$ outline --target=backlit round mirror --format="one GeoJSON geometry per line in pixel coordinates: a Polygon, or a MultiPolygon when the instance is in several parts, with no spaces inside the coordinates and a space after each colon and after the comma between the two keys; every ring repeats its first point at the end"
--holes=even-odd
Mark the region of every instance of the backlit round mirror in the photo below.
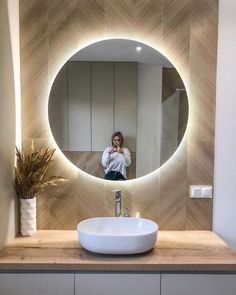
{"type": "Polygon", "coordinates": [[[103,178],[108,174],[112,174],[106,179],[117,180],[117,170],[125,180],[143,176],[157,169],[171,157],[178,147],[183,137],[187,125],[188,115],[188,101],[184,84],[177,71],[167,58],[151,47],[136,41],[120,39],[111,39],[95,43],[79,51],[66,62],[56,77],[50,92],[49,103],[49,122],[55,141],[68,159],[80,169],[96,177],[103,178]],[[124,141],[122,146],[119,135],[115,134],[112,142],[111,138],[115,131],[120,131],[123,135],[124,141]]]}

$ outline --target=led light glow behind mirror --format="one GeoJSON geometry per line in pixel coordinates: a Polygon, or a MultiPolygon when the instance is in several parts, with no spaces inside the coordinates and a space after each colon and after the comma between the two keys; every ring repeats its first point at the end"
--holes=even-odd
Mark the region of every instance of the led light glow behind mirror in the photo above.
{"type": "Polygon", "coordinates": [[[187,126],[188,114],[188,103],[186,91],[182,80],[173,65],[161,54],[151,47],[136,41],[120,39],[111,39],[97,42],[82,49],[72,56],[63,66],[56,77],[51,89],[49,100],[49,123],[56,142],[66,157],[78,168],[96,177],[103,178],[105,173],[101,160],[104,149],[111,144],[111,136],[113,132],[119,130],[124,134],[124,146],[128,148],[131,154],[131,164],[127,170],[127,178],[132,179],[146,175],[156,170],[172,156],[180,144],[187,126]]]}

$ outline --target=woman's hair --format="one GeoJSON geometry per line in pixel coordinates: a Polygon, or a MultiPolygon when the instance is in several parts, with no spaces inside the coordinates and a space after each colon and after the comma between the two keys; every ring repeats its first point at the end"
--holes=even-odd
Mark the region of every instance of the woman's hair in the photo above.
{"type": "Polygon", "coordinates": [[[111,137],[111,143],[113,146],[113,141],[114,137],[118,136],[120,140],[120,146],[122,149],[124,140],[122,133],[119,131],[117,131],[113,133],[111,137]]]}

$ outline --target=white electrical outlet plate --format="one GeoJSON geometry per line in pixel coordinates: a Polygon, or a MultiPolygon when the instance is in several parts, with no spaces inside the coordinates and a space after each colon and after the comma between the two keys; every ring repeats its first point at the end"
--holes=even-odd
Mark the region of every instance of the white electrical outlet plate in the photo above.
{"type": "Polygon", "coordinates": [[[191,185],[190,188],[190,198],[212,198],[212,186],[200,185],[191,185]]]}

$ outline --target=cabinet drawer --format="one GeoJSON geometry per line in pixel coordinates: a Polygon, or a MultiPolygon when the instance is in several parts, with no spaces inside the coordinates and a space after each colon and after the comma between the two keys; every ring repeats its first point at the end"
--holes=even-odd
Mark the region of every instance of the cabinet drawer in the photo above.
{"type": "Polygon", "coordinates": [[[8,274],[0,274],[0,295],[66,295],[74,295],[74,274],[43,274],[35,273],[31,274],[27,273],[21,274],[14,274],[10,273],[8,274]]]}
{"type": "Polygon", "coordinates": [[[224,274],[161,274],[161,295],[236,295],[236,275],[224,274]]]}
{"type": "Polygon", "coordinates": [[[91,274],[75,274],[75,295],[118,295],[122,294],[149,295],[160,295],[160,273],[150,274],[142,274],[120,273],[95,273],[91,274]]]}

